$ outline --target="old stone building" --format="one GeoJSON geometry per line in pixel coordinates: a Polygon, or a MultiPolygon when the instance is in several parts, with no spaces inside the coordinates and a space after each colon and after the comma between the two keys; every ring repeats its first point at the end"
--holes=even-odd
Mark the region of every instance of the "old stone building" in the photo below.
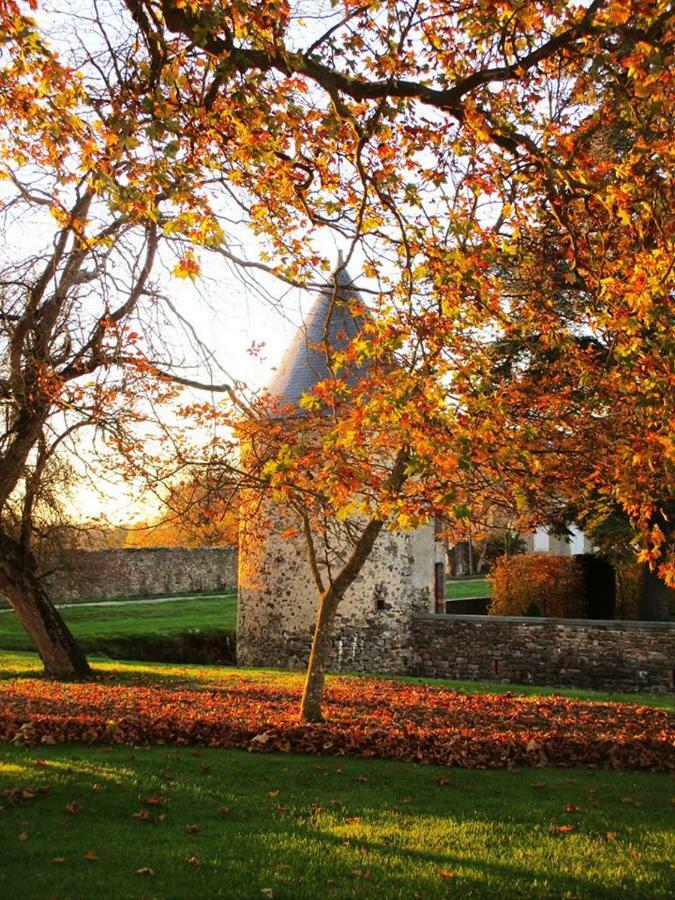
{"type": "MultiPolygon", "coordinates": [[[[317,610],[317,592],[310,568],[303,534],[285,538],[290,522],[284,510],[254,498],[246,508],[240,533],[237,653],[240,664],[299,668],[307,662],[317,610]]],[[[432,612],[434,607],[435,566],[437,551],[432,525],[408,534],[383,531],[359,576],[342,601],[334,633],[332,667],[339,670],[382,672],[407,671],[412,665],[411,632],[414,615],[432,612]]],[[[346,271],[338,274],[338,289],[336,297],[333,282],[319,295],[286,354],[268,391],[290,407],[296,407],[301,397],[320,381],[330,377],[326,353],[343,348],[360,330],[359,320],[353,316],[347,301],[358,296],[346,271]]],[[[347,379],[359,378],[359,372],[352,372],[347,379]]]]}
{"type": "MultiPolygon", "coordinates": [[[[675,624],[438,614],[444,605],[435,601],[443,595],[442,562],[444,549],[436,539],[431,525],[409,534],[382,532],[367,563],[339,606],[329,667],[334,671],[346,671],[497,680],[512,683],[573,685],[607,690],[674,691],[675,624]]],[[[307,663],[317,609],[317,595],[302,534],[284,536],[295,523],[281,507],[252,496],[242,506],[239,552],[239,590],[236,659],[245,666],[300,668],[307,663]]],[[[354,318],[346,301],[356,293],[345,272],[340,275],[338,302],[334,302],[332,284],[318,298],[286,354],[268,390],[294,410],[303,394],[330,376],[324,347],[339,349],[359,332],[359,321],[354,318]]],[[[552,544],[548,534],[538,533],[528,549],[535,552],[587,550],[583,535],[576,535],[564,549],[552,544]]]]}

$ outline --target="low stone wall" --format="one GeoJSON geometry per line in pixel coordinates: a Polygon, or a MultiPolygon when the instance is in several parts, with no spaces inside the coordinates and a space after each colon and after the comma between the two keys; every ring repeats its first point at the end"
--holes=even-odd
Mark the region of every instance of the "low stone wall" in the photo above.
{"type": "Polygon", "coordinates": [[[237,549],[232,547],[220,548],[163,548],[117,549],[97,551],[76,551],[68,555],[64,568],[48,577],[46,581],[52,599],[59,602],[90,598],[113,598],[119,596],[136,596],[237,590],[237,549]]]}
{"type": "Polygon", "coordinates": [[[672,691],[675,668],[675,623],[546,619],[513,617],[449,616],[426,615],[415,617],[412,628],[413,672],[419,676],[589,688],[610,691],[672,691]]]}

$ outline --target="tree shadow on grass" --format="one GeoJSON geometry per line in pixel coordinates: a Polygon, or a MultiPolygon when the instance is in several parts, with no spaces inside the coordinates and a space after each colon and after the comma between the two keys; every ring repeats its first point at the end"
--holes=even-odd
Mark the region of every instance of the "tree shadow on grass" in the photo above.
{"type": "Polygon", "coordinates": [[[269,888],[275,898],[372,897],[613,897],[621,892],[633,897],[669,896],[669,864],[654,849],[655,837],[665,832],[666,776],[576,771],[447,771],[402,763],[292,756],[260,756],[237,752],[162,748],[144,749],[67,746],[19,750],[0,748],[0,756],[23,768],[4,777],[0,765],[0,784],[51,785],[51,793],[2,811],[6,855],[0,887],[21,883],[21,896],[55,896],[256,897],[269,888]],[[549,834],[551,819],[576,822],[575,833],[549,834]],[[90,847],[99,855],[95,865],[82,860],[90,847]],[[150,866],[155,874],[144,881],[135,870],[150,866]],[[50,866],[51,856],[65,857],[65,866],[50,866]],[[141,808],[150,814],[147,822],[134,816],[141,808]],[[629,794],[641,807],[621,802],[629,794]],[[22,829],[30,836],[24,841],[14,840],[22,829]],[[82,808],[74,814],[66,811],[74,802],[82,808]],[[148,805],[147,797],[159,798],[158,805],[148,805]],[[570,801],[579,811],[565,813],[570,801]],[[602,809],[589,807],[598,797],[602,809]]]}

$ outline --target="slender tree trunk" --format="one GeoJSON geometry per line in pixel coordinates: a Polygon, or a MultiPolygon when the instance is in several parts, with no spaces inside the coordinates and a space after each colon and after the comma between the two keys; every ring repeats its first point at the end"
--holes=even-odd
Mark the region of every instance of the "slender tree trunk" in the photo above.
{"type": "Polygon", "coordinates": [[[92,674],[85,656],[60,614],[51,601],[35,574],[35,563],[31,554],[24,553],[17,542],[5,535],[0,534],[0,593],[4,595],[16,613],[30,637],[44,664],[45,672],[52,677],[62,679],[84,679],[92,674]]]}
{"type": "Polygon", "coordinates": [[[336,595],[333,589],[329,588],[320,599],[316,626],[307,670],[300,711],[300,716],[304,721],[313,722],[322,721],[322,703],[326,669],[335,619],[340,597],[336,595]]]}
{"type": "MultiPolygon", "coordinates": [[[[300,710],[300,718],[306,721],[315,722],[322,720],[322,706],[325,672],[338,605],[363,568],[385,523],[380,519],[372,518],[365,527],[353,547],[351,555],[338,574],[326,588],[319,570],[308,516],[304,514],[303,519],[310,565],[320,597],[318,613],[300,710]]],[[[388,480],[391,491],[398,491],[406,478],[405,472],[409,457],[407,449],[403,449],[398,452],[388,480]]]]}
{"type": "MultiPolygon", "coordinates": [[[[337,576],[327,588],[321,592],[321,578],[316,582],[320,592],[319,608],[300,709],[300,719],[314,722],[322,720],[322,702],[326,668],[338,605],[349,587],[360,573],[373,548],[374,544],[384,525],[380,520],[372,519],[365,528],[355,546],[349,559],[337,576]]],[[[310,556],[316,561],[311,551],[310,556]]]]}
{"type": "Polygon", "coordinates": [[[638,619],[644,621],[670,621],[669,605],[675,600],[675,590],[669,587],[665,583],[650,567],[648,563],[642,563],[637,588],[638,612],[638,619]]]}

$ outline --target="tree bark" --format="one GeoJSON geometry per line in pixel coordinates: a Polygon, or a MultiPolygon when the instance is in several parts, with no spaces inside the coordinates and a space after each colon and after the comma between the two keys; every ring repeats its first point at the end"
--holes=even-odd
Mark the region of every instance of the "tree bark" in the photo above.
{"type": "Polygon", "coordinates": [[[0,590],[13,608],[30,637],[43,662],[46,674],[57,679],[83,679],[92,675],[86,657],[35,574],[35,562],[32,554],[23,552],[19,544],[8,536],[0,534],[0,590]]]}
{"type": "Polygon", "coordinates": [[[650,568],[649,563],[642,563],[637,588],[638,612],[638,619],[644,621],[670,621],[669,607],[675,598],[675,590],[667,586],[663,580],[650,568]]]}
{"type": "Polygon", "coordinates": [[[370,554],[376,540],[385,524],[380,520],[372,519],[365,528],[356,544],[348,561],[327,589],[320,594],[319,607],[300,711],[300,719],[313,722],[322,721],[322,704],[326,665],[328,660],[331,639],[338,605],[347,590],[357,577],[370,554]]]}
{"type": "Polygon", "coordinates": [[[317,620],[306,676],[300,710],[300,716],[302,720],[310,722],[319,722],[323,720],[322,705],[326,668],[337,609],[341,597],[337,596],[331,587],[320,599],[317,620]]]}
{"type": "MultiPolygon", "coordinates": [[[[338,605],[348,589],[359,575],[385,523],[377,518],[372,518],[365,527],[354,545],[350,557],[328,587],[324,590],[322,577],[318,567],[309,518],[305,515],[303,521],[310,565],[319,593],[319,608],[300,710],[300,718],[305,721],[315,722],[322,721],[322,706],[325,672],[338,605]]],[[[406,478],[406,468],[409,458],[407,449],[401,449],[397,455],[388,480],[388,486],[391,491],[399,491],[406,478]]]]}

